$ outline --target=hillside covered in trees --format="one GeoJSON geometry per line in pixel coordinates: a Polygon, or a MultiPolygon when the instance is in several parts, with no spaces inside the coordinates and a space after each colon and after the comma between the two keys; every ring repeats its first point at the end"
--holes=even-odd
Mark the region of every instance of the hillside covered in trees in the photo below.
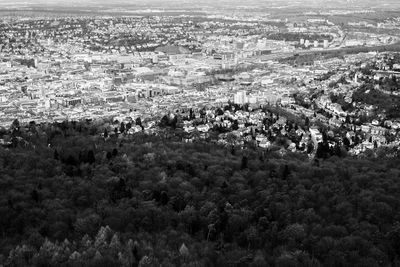
{"type": "Polygon", "coordinates": [[[90,122],[39,125],[32,124],[23,129],[16,122],[9,131],[2,131],[0,135],[11,137],[12,142],[3,144],[0,151],[0,265],[9,266],[331,266],[398,266],[400,262],[400,158],[341,158],[333,157],[323,160],[310,160],[304,155],[252,149],[241,149],[219,146],[205,142],[183,143],[164,136],[153,136],[140,133],[127,137],[115,135],[106,138],[99,135],[104,131],[90,122]]]}

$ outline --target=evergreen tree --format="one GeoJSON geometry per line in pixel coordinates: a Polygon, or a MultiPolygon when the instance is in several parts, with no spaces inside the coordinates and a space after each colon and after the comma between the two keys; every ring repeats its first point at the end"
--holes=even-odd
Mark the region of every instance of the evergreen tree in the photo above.
{"type": "Polygon", "coordinates": [[[93,150],[89,150],[87,156],[87,160],[89,164],[91,164],[95,163],[95,156],[93,150]]]}
{"type": "Polygon", "coordinates": [[[248,167],[248,158],[247,156],[243,156],[241,162],[241,170],[249,168],[248,167]]]}

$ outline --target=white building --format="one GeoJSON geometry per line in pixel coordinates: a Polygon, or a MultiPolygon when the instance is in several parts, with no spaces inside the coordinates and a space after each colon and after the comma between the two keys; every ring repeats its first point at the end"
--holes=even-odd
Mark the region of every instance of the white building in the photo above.
{"type": "Polygon", "coordinates": [[[313,141],[315,147],[317,147],[318,143],[322,142],[323,140],[323,139],[322,135],[317,127],[310,127],[309,131],[310,131],[312,141],[313,141]]]}
{"type": "Polygon", "coordinates": [[[241,91],[237,92],[234,96],[234,103],[237,104],[242,105],[248,102],[247,95],[246,96],[246,91],[241,91]]]}

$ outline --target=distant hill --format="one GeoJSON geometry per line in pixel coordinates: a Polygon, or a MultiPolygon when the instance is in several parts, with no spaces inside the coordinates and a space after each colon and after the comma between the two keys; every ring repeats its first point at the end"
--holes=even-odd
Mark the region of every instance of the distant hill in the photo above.
{"type": "MultiPolygon", "coordinates": [[[[200,1],[188,0],[174,0],[166,2],[158,0],[139,0],[135,1],[127,0],[117,0],[113,1],[101,0],[93,0],[89,1],[85,1],[84,6],[97,6],[102,5],[111,6],[115,5],[142,6],[152,7],[157,6],[171,6],[172,3],[175,8],[179,5],[180,8],[196,5],[224,5],[228,7],[236,6],[255,5],[282,6],[313,6],[326,7],[330,8],[334,7],[339,8],[345,8],[345,4],[367,7],[371,7],[393,5],[398,5],[400,1],[394,0],[382,0],[378,1],[368,0],[305,0],[301,1],[291,0],[248,0],[245,5],[243,1],[235,0],[223,0],[217,1],[209,0],[198,2],[200,1]]],[[[66,2],[62,0],[32,0],[28,1],[24,0],[16,0],[4,3],[4,5],[21,4],[25,6],[34,5],[64,5],[68,6],[80,2],[79,0],[73,0],[66,2]]]]}

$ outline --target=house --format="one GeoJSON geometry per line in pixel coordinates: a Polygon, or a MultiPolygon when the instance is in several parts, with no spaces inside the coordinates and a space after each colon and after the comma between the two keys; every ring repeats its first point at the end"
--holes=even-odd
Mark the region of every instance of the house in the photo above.
{"type": "Polygon", "coordinates": [[[287,118],[281,116],[276,122],[276,124],[283,126],[287,123],[287,118]]]}
{"type": "Polygon", "coordinates": [[[251,135],[248,135],[243,138],[245,140],[243,141],[251,142],[253,140],[251,135]]]}
{"type": "Polygon", "coordinates": [[[210,128],[209,125],[205,124],[206,125],[199,125],[196,127],[199,132],[204,132],[202,133],[208,132],[210,128]]]}
{"type": "Polygon", "coordinates": [[[372,150],[374,148],[374,144],[370,142],[366,141],[365,141],[361,144],[361,148],[363,152],[364,151],[368,149],[372,150]]]}
{"type": "Polygon", "coordinates": [[[266,137],[264,135],[260,134],[258,134],[255,139],[256,139],[257,142],[260,142],[266,139],[266,137]]]}
{"type": "Polygon", "coordinates": [[[377,126],[373,127],[371,127],[371,134],[376,135],[384,135],[386,132],[386,128],[377,126]]]}
{"type": "Polygon", "coordinates": [[[313,126],[314,127],[310,127],[309,131],[310,131],[312,141],[313,141],[315,147],[319,146],[318,145],[318,143],[322,142],[323,140],[322,134],[317,127],[313,126]]]}
{"type": "Polygon", "coordinates": [[[186,126],[183,127],[183,128],[185,132],[190,133],[194,131],[195,129],[196,128],[190,125],[186,126]]]}
{"type": "Polygon", "coordinates": [[[341,127],[342,123],[342,121],[335,118],[331,118],[329,121],[329,124],[335,127],[341,127]]]}
{"type": "Polygon", "coordinates": [[[396,130],[400,129],[400,122],[396,122],[398,121],[394,122],[393,122],[391,126],[391,128],[396,130]]]}
{"type": "Polygon", "coordinates": [[[271,145],[270,141],[266,138],[265,138],[259,143],[259,147],[264,148],[269,148],[271,145]]]}
{"type": "Polygon", "coordinates": [[[300,136],[305,134],[305,131],[299,127],[296,131],[296,133],[299,137],[300,136]]]}
{"type": "Polygon", "coordinates": [[[292,142],[287,149],[292,152],[296,152],[296,144],[292,142]]]}
{"type": "Polygon", "coordinates": [[[363,124],[362,126],[361,124],[361,131],[368,133],[371,131],[371,127],[372,126],[368,125],[363,124]]]}
{"type": "Polygon", "coordinates": [[[330,104],[326,107],[334,113],[338,115],[345,116],[346,114],[343,110],[340,104],[336,103],[331,103],[333,104],[330,104]]]}
{"type": "Polygon", "coordinates": [[[379,125],[379,121],[375,119],[373,120],[372,120],[371,124],[375,126],[378,126],[379,125]]]}
{"type": "Polygon", "coordinates": [[[384,126],[386,127],[390,127],[388,128],[392,127],[393,122],[390,120],[385,120],[384,122],[384,126]]]}
{"type": "Polygon", "coordinates": [[[142,129],[139,125],[135,125],[133,126],[128,130],[128,134],[135,134],[133,133],[141,132],[142,130],[142,129]]]}

